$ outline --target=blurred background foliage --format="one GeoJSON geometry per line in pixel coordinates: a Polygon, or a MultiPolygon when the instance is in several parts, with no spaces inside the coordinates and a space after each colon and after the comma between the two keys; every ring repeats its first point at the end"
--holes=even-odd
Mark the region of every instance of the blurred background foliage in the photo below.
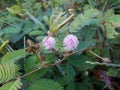
{"type": "Polygon", "coordinates": [[[0,0],[0,81],[1,85],[0,90],[60,90],[120,90],[120,0],[0,0]],[[54,63],[57,59],[61,59],[64,53],[64,49],[62,45],[63,38],[69,33],[76,35],[79,39],[80,43],[76,51],[82,50],[81,51],[72,55],[65,59],[65,61],[61,64],[57,65],[53,67],[47,67],[40,70],[22,79],[15,79],[18,77],[25,74],[30,72],[35,69],[42,65],[35,56],[35,55],[31,53],[29,54],[25,52],[25,48],[27,48],[27,42],[26,44],[27,39],[31,40],[33,43],[37,43],[41,44],[43,39],[48,33],[49,30],[53,33],[57,43],[55,52],[51,53],[43,48],[41,48],[40,55],[43,54],[45,57],[44,63],[54,63]],[[75,16],[66,24],[58,30],[58,26],[72,14],[75,16]],[[55,20],[62,11],[62,15],[56,23],[54,23],[55,20]],[[102,59],[98,57],[100,55],[102,59]]]}

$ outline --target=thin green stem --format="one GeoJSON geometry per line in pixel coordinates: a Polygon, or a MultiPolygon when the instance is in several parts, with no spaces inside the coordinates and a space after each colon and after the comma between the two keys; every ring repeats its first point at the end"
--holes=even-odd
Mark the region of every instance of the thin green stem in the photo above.
{"type": "Polygon", "coordinates": [[[90,50],[89,52],[95,56],[103,60],[104,58],[101,57],[95,53],[90,50]]]}

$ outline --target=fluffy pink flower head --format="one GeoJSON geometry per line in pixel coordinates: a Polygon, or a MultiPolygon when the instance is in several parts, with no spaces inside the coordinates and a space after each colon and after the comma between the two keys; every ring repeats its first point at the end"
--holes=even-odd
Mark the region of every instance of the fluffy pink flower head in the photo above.
{"type": "Polygon", "coordinates": [[[66,52],[67,51],[71,51],[77,48],[77,47],[79,43],[78,38],[74,35],[71,34],[67,35],[64,39],[63,44],[65,47],[66,52]]]}
{"type": "Polygon", "coordinates": [[[46,49],[49,50],[55,47],[55,41],[56,43],[55,38],[51,37],[47,38],[49,37],[45,37],[43,40],[43,47],[44,45],[46,49]]]}

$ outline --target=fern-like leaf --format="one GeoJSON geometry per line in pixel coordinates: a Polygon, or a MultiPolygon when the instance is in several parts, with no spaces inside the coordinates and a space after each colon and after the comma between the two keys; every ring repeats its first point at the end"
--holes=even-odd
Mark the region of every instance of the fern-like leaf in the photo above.
{"type": "Polygon", "coordinates": [[[5,84],[1,87],[0,86],[0,90],[16,90],[20,89],[22,84],[20,80],[20,79],[15,80],[17,81],[12,81],[5,84]]]}
{"type": "Polygon", "coordinates": [[[74,20],[69,26],[69,30],[72,32],[77,32],[77,30],[79,30],[86,26],[92,25],[96,24],[95,25],[99,23],[99,20],[96,18],[94,17],[97,17],[99,15],[99,11],[95,9],[91,8],[93,9],[84,10],[86,11],[84,13],[77,16],[74,20]]]}
{"type": "Polygon", "coordinates": [[[10,52],[9,51],[6,55],[5,54],[1,60],[1,63],[8,63],[13,62],[13,63],[20,59],[25,57],[26,53],[24,49],[21,49],[16,51],[10,52]]]}
{"type": "Polygon", "coordinates": [[[8,63],[4,64],[0,64],[0,83],[3,83],[8,81],[14,78],[15,78],[17,70],[17,66],[13,63],[8,63]]]}
{"type": "Polygon", "coordinates": [[[35,82],[32,84],[30,85],[32,86],[29,86],[28,90],[63,90],[63,88],[59,83],[52,80],[44,79],[40,79],[40,80],[35,82]]]}

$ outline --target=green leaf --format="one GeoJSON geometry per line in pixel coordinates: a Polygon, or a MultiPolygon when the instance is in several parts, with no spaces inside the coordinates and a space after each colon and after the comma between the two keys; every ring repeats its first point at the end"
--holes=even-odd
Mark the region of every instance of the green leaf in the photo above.
{"type": "Polygon", "coordinates": [[[78,47],[79,50],[84,50],[92,46],[95,46],[96,42],[96,40],[92,39],[88,40],[90,39],[84,41],[80,41],[80,43],[78,47]]]}
{"type": "Polygon", "coordinates": [[[35,30],[31,32],[30,31],[29,35],[34,36],[40,35],[44,35],[46,33],[40,30],[35,30]]]}
{"type": "Polygon", "coordinates": [[[101,56],[104,57],[111,58],[110,55],[110,48],[102,48],[101,56]]]}
{"type": "Polygon", "coordinates": [[[15,15],[18,14],[20,14],[21,10],[21,7],[17,5],[13,5],[12,7],[6,9],[9,11],[9,12],[15,15]]]}
{"type": "Polygon", "coordinates": [[[75,83],[71,82],[73,83],[69,83],[66,88],[65,90],[76,90],[75,87],[75,83]]]}
{"type": "Polygon", "coordinates": [[[115,30],[115,28],[109,24],[106,24],[106,27],[107,31],[106,29],[107,34],[107,38],[110,39],[111,39],[115,38],[118,34],[115,30]]]}
{"type": "Polygon", "coordinates": [[[80,71],[83,71],[89,69],[93,69],[94,67],[94,65],[90,65],[86,63],[86,61],[90,61],[90,60],[87,56],[83,55],[77,56],[78,55],[73,55],[68,58],[68,62],[72,65],[78,68],[79,68],[80,71]]]}
{"type": "Polygon", "coordinates": [[[44,36],[40,36],[36,37],[37,41],[41,41],[42,43],[42,40],[46,37],[44,36]]]}
{"type": "Polygon", "coordinates": [[[77,84],[76,87],[77,85],[77,90],[94,90],[93,87],[92,83],[91,82],[89,77],[85,77],[87,78],[84,78],[83,82],[77,83],[77,84]]]}
{"type": "Polygon", "coordinates": [[[107,72],[107,74],[108,76],[117,77],[118,71],[118,69],[114,68],[110,68],[107,72]]]}
{"type": "Polygon", "coordinates": [[[88,1],[91,6],[91,7],[95,7],[95,3],[94,0],[88,0],[88,1]]]}
{"type": "MultiPolygon", "coordinates": [[[[13,34],[10,39],[11,42],[15,43],[24,37],[25,33],[20,33],[22,34],[16,33],[18,34],[13,34]]],[[[23,47],[22,44],[21,47],[23,47]]],[[[18,42],[17,44],[19,44],[18,42]]]]}
{"type": "MultiPolygon", "coordinates": [[[[25,62],[24,69],[25,69],[25,73],[28,73],[37,68],[40,66],[40,63],[35,62],[37,61],[37,58],[35,56],[31,56],[27,58],[25,62]]],[[[32,82],[36,80],[41,77],[46,73],[47,69],[48,68],[45,68],[41,69],[38,71],[24,78],[28,81],[32,81],[32,82]],[[34,77],[34,80],[33,79],[34,77]]]]}
{"type": "Polygon", "coordinates": [[[91,27],[92,28],[88,27],[84,28],[84,29],[79,31],[79,33],[74,33],[77,34],[78,38],[81,39],[87,40],[92,38],[95,34],[96,30],[95,29],[91,27]]]}
{"type": "Polygon", "coordinates": [[[1,87],[0,86],[0,90],[16,90],[20,89],[22,84],[20,80],[20,79],[15,80],[17,81],[11,81],[5,84],[1,87]]]}
{"type": "Polygon", "coordinates": [[[0,35],[1,37],[4,33],[0,28],[0,35]]]}
{"type": "Polygon", "coordinates": [[[74,77],[75,77],[76,73],[73,67],[69,64],[68,63],[66,67],[66,71],[67,77],[66,75],[67,79],[68,83],[69,82],[73,81],[74,77]]]}
{"type": "Polygon", "coordinates": [[[93,17],[95,17],[99,15],[99,11],[95,9],[91,8],[86,10],[85,10],[83,14],[78,15],[74,20],[69,26],[70,32],[78,32],[78,30],[82,30],[85,26],[95,25],[99,25],[100,22],[99,19],[93,17]],[[92,13],[91,14],[91,12],[92,12],[92,13]]]}
{"type": "Polygon", "coordinates": [[[52,53],[48,53],[44,56],[46,56],[45,59],[45,63],[51,63],[56,59],[54,53],[50,54],[52,53]]]}
{"type": "Polygon", "coordinates": [[[40,80],[33,83],[28,87],[28,90],[63,90],[63,88],[59,83],[52,80],[46,79],[40,79],[40,80]]]}
{"type": "Polygon", "coordinates": [[[28,33],[32,31],[34,24],[33,22],[26,20],[25,22],[24,20],[24,25],[23,29],[24,33],[28,33]]]}
{"type": "Polygon", "coordinates": [[[15,78],[16,74],[17,76],[17,70],[18,72],[16,65],[12,63],[7,63],[5,64],[0,64],[0,83],[3,83],[8,81],[14,78],[15,78]]]}
{"type": "Polygon", "coordinates": [[[3,29],[3,30],[5,34],[11,34],[9,33],[13,34],[18,33],[22,30],[21,29],[16,27],[9,26],[3,29]]]}
{"type": "Polygon", "coordinates": [[[43,23],[42,23],[30,13],[31,12],[26,11],[27,14],[31,20],[34,20],[32,21],[36,24],[40,24],[38,25],[40,26],[42,30],[46,31],[46,28],[43,23]]]}
{"type": "Polygon", "coordinates": [[[2,63],[16,62],[17,60],[21,60],[20,59],[25,57],[26,53],[25,49],[20,49],[15,51],[9,52],[2,57],[1,62],[2,63]]]}
{"type": "Polygon", "coordinates": [[[105,23],[106,27],[107,31],[106,29],[107,34],[107,38],[111,39],[116,37],[116,36],[120,33],[116,32],[115,28],[118,27],[119,27],[120,21],[120,15],[113,15],[107,18],[106,19],[106,25],[105,23]]]}
{"type": "Polygon", "coordinates": [[[74,76],[75,78],[76,73],[74,69],[71,64],[67,63],[66,67],[64,73],[65,71],[65,76],[60,78],[58,79],[60,80],[58,80],[60,84],[65,85],[70,83],[74,81],[74,76]]]}

